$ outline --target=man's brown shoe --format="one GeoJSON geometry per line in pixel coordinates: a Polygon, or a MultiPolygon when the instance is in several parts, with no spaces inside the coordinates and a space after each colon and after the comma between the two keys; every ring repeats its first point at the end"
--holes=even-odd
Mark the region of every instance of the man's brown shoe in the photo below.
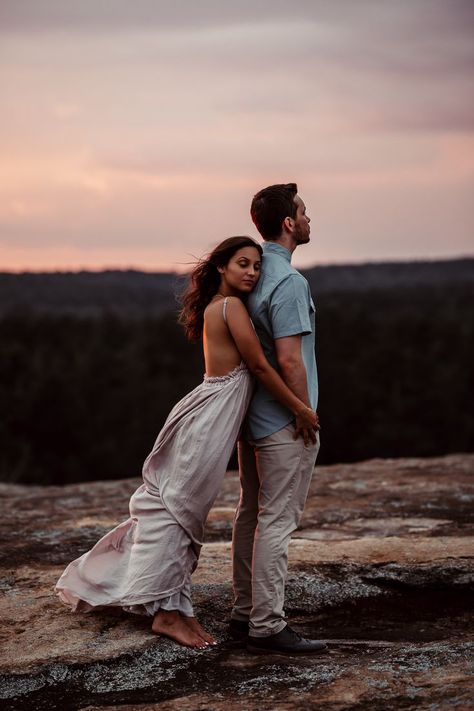
{"type": "Polygon", "coordinates": [[[315,654],[329,651],[327,645],[323,642],[316,640],[304,638],[288,626],[276,634],[264,637],[255,637],[249,636],[248,641],[246,646],[247,650],[255,654],[269,654],[292,655],[315,654]]]}

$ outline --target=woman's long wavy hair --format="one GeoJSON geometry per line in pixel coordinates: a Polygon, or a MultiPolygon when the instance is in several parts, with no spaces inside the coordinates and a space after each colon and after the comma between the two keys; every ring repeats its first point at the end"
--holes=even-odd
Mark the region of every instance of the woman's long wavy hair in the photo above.
{"type": "Polygon", "coordinates": [[[192,341],[198,340],[202,335],[204,320],[204,310],[218,291],[221,281],[221,276],[217,267],[224,267],[238,250],[245,247],[255,247],[262,256],[262,247],[251,238],[246,236],[235,236],[227,239],[222,242],[208,255],[197,263],[190,275],[188,284],[180,299],[182,306],[178,320],[184,327],[187,338],[192,341]]]}

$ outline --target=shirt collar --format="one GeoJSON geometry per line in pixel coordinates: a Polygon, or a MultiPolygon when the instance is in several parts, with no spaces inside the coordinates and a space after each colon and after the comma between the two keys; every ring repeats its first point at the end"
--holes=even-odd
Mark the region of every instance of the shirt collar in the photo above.
{"type": "Polygon", "coordinates": [[[275,242],[263,242],[262,246],[264,254],[269,253],[273,253],[278,254],[284,258],[291,263],[291,258],[292,254],[288,249],[279,244],[275,242]]]}

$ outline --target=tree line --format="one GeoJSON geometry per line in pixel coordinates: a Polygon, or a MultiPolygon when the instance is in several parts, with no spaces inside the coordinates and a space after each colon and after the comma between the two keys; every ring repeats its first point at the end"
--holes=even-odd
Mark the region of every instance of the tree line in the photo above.
{"type": "MultiPolygon", "coordinates": [[[[142,464],[174,403],[201,381],[204,369],[200,345],[188,343],[176,321],[176,311],[130,316],[104,310],[93,315],[43,313],[25,305],[11,307],[0,316],[0,478],[4,481],[33,484],[61,484],[82,481],[140,476],[142,464]]],[[[317,357],[320,393],[321,447],[319,464],[355,461],[373,457],[426,456],[474,450],[474,415],[472,406],[474,349],[474,298],[470,283],[427,284],[399,289],[344,290],[314,294],[317,313],[317,357]]]]}

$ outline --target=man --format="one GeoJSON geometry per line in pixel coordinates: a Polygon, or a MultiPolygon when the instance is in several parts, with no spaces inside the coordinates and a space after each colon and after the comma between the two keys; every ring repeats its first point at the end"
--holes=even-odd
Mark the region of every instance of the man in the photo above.
{"type": "MultiPolygon", "coordinates": [[[[326,645],[320,641],[303,638],[290,628],[284,620],[284,590],[288,561],[288,549],[291,533],[297,528],[302,514],[319,448],[319,423],[314,430],[296,428],[292,413],[279,404],[271,394],[258,384],[248,412],[243,438],[239,443],[239,464],[241,483],[241,496],[234,525],[233,542],[233,578],[235,599],[229,630],[234,637],[247,637],[247,649],[255,653],[305,654],[327,651],[326,645]]],[[[295,248],[310,241],[310,222],[304,203],[297,193],[296,183],[269,186],[256,194],[251,204],[251,217],[264,240],[261,278],[248,301],[249,311],[266,356],[295,394],[315,411],[317,406],[317,376],[314,347],[314,306],[307,281],[290,263],[295,248]]]]}

